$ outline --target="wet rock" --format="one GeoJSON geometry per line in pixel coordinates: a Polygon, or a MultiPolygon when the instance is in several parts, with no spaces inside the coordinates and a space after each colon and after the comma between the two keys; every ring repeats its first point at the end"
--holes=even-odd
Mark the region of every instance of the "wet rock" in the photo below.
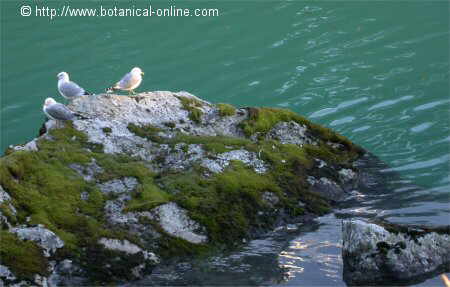
{"type": "Polygon", "coordinates": [[[264,192],[262,195],[262,199],[265,203],[271,207],[273,207],[279,202],[279,198],[275,193],[271,192],[264,192]]]}
{"type": "Polygon", "coordinates": [[[58,248],[62,248],[64,245],[64,243],[56,234],[40,225],[34,227],[29,227],[23,226],[12,228],[10,231],[13,233],[17,234],[18,237],[23,240],[31,240],[37,243],[43,249],[45,257],[48,257],[54,253],[58,248]]]}
{"type": "Polygon", "coordinates": [[[335,201],[341,201],[346,198],[347,195],[344,190],[339,184],[332,180],[325,177],[320,177],[322,178],[317,179],[311,176],[308,176],[308,181],[311,185],[311,191],[317,193],[330,200],[335,201]]]}
{"type": "Polygon", "coordinates": [[[342,224],[343,243],[344,279],[348,285],[385,285],[410,284],[419,282],[434,274],[450,271],[450,228],[432,228],[398,225],[387,223],[372,223],[361,220],[344,220],[342,224]]]}
{"type": "Polygon", "coordinates": [[[356,176],[356,174],[353,170],[349,169],[342,169],[338,172],[343,182],[347,182],[355,180],[356,176]]]}
{"type": "Polygon", "coordinates": [[[207,236],[203,234],[205,233],[204,228],[194,221],[188,217],[186,210],[181,208],[176,204],[171,202],[160,206],[152,210],[151,217],[156,220],[160,225],[163,230],[172,236],[181,238],[189,242],[197,244],[207,242],[207,236]]]}

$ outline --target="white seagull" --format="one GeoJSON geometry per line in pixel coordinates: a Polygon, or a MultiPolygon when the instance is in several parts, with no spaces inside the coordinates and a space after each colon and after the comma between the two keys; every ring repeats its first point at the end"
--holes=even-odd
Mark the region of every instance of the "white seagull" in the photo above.
{"type": "Polygon", "coordinates": [[[50,119],[56,120],[56,124],[57,128],[60,121],[65,121],[72,120],[78,115],[72,111],[64,105],[60,103],[58,103],[52,98],[47,98],[44,103],[43,107],[43,111],[47,116],[50,119]]]}
{"type": "Polygon", "coordinates": [[[107,89],[106,90],[107,93],[111,93],[115,90],[119,90],[128,91],[130,95],[130,93],[135,94],[134,89],[135,89],[141,84],[144,73],[139,67],[134,67],[131,71],[124,76],[121,80],[111,87],[107,89]]]}
{"type": "Polygon", "coordinates": [[[69,76],[68,73],[64,72],[60,72],[57,76],[58,80],[58,90],[61,95],[65,98],[69,100],[71,100],[77,97],[85,95],[89,95],[89,93],[87,92],[81,87],[75,83],[69,80],[69,76]]]}

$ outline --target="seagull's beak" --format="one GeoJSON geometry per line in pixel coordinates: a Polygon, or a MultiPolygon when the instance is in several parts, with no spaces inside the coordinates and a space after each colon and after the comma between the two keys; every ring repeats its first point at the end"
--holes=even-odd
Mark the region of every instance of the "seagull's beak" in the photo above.
{"type": "Polygon", "coordinates": [[[141,75],[144,75],[144,72],[141,72],[141,75]]]}

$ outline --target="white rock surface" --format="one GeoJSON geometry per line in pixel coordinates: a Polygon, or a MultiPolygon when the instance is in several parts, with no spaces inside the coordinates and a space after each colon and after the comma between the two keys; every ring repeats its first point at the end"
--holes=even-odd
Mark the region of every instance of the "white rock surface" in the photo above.
{"type": "Polygon", "coordinates": [[[344,278],[347,284],[365,285],[366,284],[383,284],[383,282],[409,282],[415,278],[419,280],[424,276],[438,270],[443,266],[450,264],[450,236],[447,234],[439,234],[435,232],[430,232],[414,238],[406,233],[396,233],[387,231],[386,229],[379,225],[356,219],[357,220],[344,220],[342,224],[343,244],[344,278]]]}
{"type": "Polygon", "coordinates": [[[175,237],[178,237],[195,244],[203,243],[207,243],[207,236],[203,234],[205,229],[187,216],[187,211],[179,207],[177,204],[171,202],[166,204],[161,205],[152,210],[151,215],[153,219],[157,220],[157,221],[165,232],[175,237]]]}
{"type": "Polygon", "coordinates": [[[58,248],[62,248],[64,245],[64,243],[56,234],[40,225],[34,227],[16,227],[9,230],[13,233],[17,234],[18,237],[23,240],[31,240],[37,243],[43,249],[45,257],[48,257],[54,253],[58,248]]]}

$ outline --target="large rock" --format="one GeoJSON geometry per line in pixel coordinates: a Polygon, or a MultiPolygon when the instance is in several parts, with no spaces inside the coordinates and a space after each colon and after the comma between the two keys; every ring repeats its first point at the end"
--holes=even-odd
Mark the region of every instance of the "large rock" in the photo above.
{"type": "Polygon", "coordinates": [[[25,284],[77,285],[118,283],[137,279],[149,272],[159,262],[172,261],[176,256],[203,254],[205,250],[217,247],[230,247],[287,222],[302,222],[330,211],[335,202],[345,200],[364,178],[355,163],[366,152],[342,136],[287,110],[267,108],[235,108],[229,105],[208,103],[186,92],[160,92],[142,93],[136,96],[104,95],[84,96],[73,100],[69,107],[82,116],[58,129],[53,120],[48,120],[40,131],[40,136],[24,146],[9,149],[6,156],[0,158],[0,218],[3,222],[1,236],[7,240],[0,247],[2,271],[0,278],[14,278],[25,284]]]}
{"type": "Polygon", "coordinates": [[[372,223],[361,220],[344,220],[342,224],[343,242],[344,280],[348,285],[392,285],[416,283],[437,274],[450,271],[450,228],[430,228],[414,226],[405,226],[387,223],[372,223]]]}

